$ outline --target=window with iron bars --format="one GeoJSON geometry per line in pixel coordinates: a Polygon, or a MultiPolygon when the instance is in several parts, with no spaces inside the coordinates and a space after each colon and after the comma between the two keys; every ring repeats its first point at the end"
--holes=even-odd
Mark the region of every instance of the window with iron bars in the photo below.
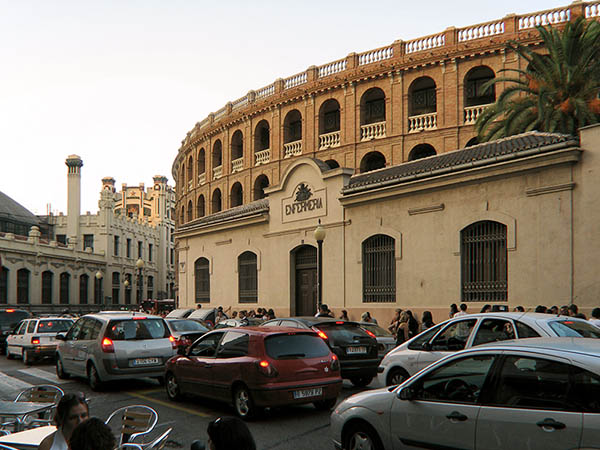
{"type": "Polygon", "coordinates": [[[238,274],[239,296],[239,303],[257,303],[257,257],[255,253],[247,251],[241,254],[238,258],[238,274]]]}
{"type": "Polygon", "coordinates": [[[210,282],[209,263],[208,259],[204,258],[200,258],[194,263],[195,283],[195,299],[196,303],[206,303],[210,302],[210,282]]]}
{"type": "Polygon", "coordinates": [[[363,287],[363,303],[380,302],[396,302],[396,281],[395,258],[395,239],[387,235],[379,234],[370,237],[363,242],[362,247],[363,287]]]}

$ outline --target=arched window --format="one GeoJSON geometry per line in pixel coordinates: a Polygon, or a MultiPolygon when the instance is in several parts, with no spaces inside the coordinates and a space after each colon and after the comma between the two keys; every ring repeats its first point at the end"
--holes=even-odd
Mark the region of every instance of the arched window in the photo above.
{"type": "Polygon", "coordinates": [[[266,175],[261,175],[256,178],[254,185],[254,191],[253,200],[257,200],[267,197],[264,191],[269,185],[269,181],[266,175]]]}
{"type": "Polygon", "coordinates": [[[236,130],[233,134],[231,141],[231,150],[232,160],[243,158],[243,135],[240,130],[236,130]]]}
{"type": "Polygon", "coordinates": [[[60,274],[59,304],[70,304],[70,281],[71,277],[69,273],[65,272],[60,274]]]}
{"type": "Polygon", "coordinates": [[[363,173],[383,168],[386,166],[385,156],[379,152],[370,152],[365,155],[362,159],[360,165],[360,173],[363,173]]]}
{"type": "Polygon", "coordinates": [[[195,286],[195,303],[206,303],[210,302],[210,280],[209,263],[208,259],[201,257],[196,260],[194,264],[195,286]]]}
{"type": "Polygon", "coordinates": [[[191,155],[188,160],[187,171],[187,180],[189,184],[193,183],[193,159],[191,155]]]}
{"type": "Polygon", "coordinates": [[[193,205],[191,199],[189,202],[188,200],[187,213],[187,220],[188,222],[193,220],[193,205]]]}
{"type": "Polygon", "coordinates": [[[198,154],[197,167],[198,165],[198,174],[201,175],[205,173],[206,168],[206,164],[205,157],[206,159],[205,153],[205,149],[201,148],[198,154]]]}
{"type": "Polygon", "coordinates": [[[489,89],[485,90],[483,87],[486,83],[495,78],[495,74],[493,70],[486,66],[479,66],[470,70],[465,77],[464,84],[465,107],[490,104],[495,102],[495,87],[492,85],[489,89]]]}
{"type": "Polygon", "coordinates": [[[88,296],[89,276],[86,274],[82,274],[79,278],[79,303],[82,304],[88,304],[88,296]]]}
{"type": "Polygon", "coordinates": [[[185,223],[185,208],[186,207],[182,206],[180,216],[180,223],[181,225],[185,223]]]}
{"type": "Polygon", "coordinates": [[[131,304],[131,290],[133,285],[132,284],[132,274],[125,274],[125,283],[126,281],[124,288],[125,300],[125,304],[131,304]]]}
{"type": "Polygon", "coordinates": [[[238,275],[239,297],[239,303],[256,303],[258,298],[257,293],[257,254],[247,251],[238,256],[238,275]]]}
{"type": "Polygon", "coordinates": [[[152,299],[153,297],[153,281],[154,277],[152,276],[148,276],[147,281],[147,298],[152,299]]]}
{"type": "Polygon", "coordinates": [[[222,209],[222,197],[220,189],[217,188],[213,193],[212,197],[211,206],[211,213],[216,213],[221,211],[222,209]]]}
{"type": "Polygon", "coordinates": [[[387,235],[380,234],[369,237],[362,244],[363,302],[396,302],[396,276],[395,253],[395,239],[387,235]]]}
{"type": "Polygon", "coordinates": [[[465,148],[480,144],[478,139],[477,136],[476,136],[472,138],[466,143],[465,148]]]}
{"type": "Polygon", "coordinates": [[[112,275],[112,304],[119,304],[120,296],[120,273],[118,272],[113,272],[112,275]]]}
{"type": "Polygon", "coordinates": [[[419,144],[413,148],[410,152],[408,157],[408,161],[412,161],[423,158],[436,155],[436,151],[435,151],[434,147],[428,144],[419,144]]]}
{"type": "Polygon", "coordinates": [[[0,265],[0,304],[8,304],[8,287],[9,273],[9,269],[0,265]]]}
{"type": "Polygon", "coordinates": [[[222,165],[222,144],[220,139],[217,139],[213,146],[212,161],[212,167],[214,168],[218,167],[222,165]]]}
{"type": "Polygon", "coordinates": [[[53,273],[50,271],[44,271],[42,274],[42,281],[41,304],[52,304],[53,290],[53,273]]]}
{"type": "Polygon", "coordinates": [[[17,304],[29,304],[29,295],[30,275],[30,271],[24,268],[17,271],[17,304]]]}
{"type": "Polygon", "coordinates": [[[331,160],[326,160],[325,162],[329,167],[331,169],[339,168],[340,166],[338,162],[336,160],[330,159],[331,160]]]}
{"type": "Polygon", "coordinates": [[[198,198],[196,208],[197,215],[196,213],[197,218],[204,217],[205,215],[205,200],[204,195],[200,195],[198,198]]]}
{"type": "Polygon", "coordinates": [[[436,85],[433,79],[426,77],[420,77],[411,83],[409,90],[409,116],[415,116],[425,114],[433,113],[437,111],[436,96],[436,85]]]}
{"type": "Polygon", "coordinates": [[[474,301],[507,301],[507,228],[504,224],[493,221],[479,221],[468,226],[462,230],[460,235],[461,243],[461,297],[463,302],[474,301]]]}
{"type": "Polygon", "coordinates": [[[257,125],[255,131],[254,148],[255,152],[265,150],[270,148],[270,128],[269,123],[265,120],[261,120],[257,125]]]}
{"type": "Polygon", "coordinates": [[[381,122],[385,122],[386,114],[385,95],[384,91],[379,88],[371,88],[362,95],[360,103],[360,124],[364,125],[381,122]]]}
{"type": "Polygon", "coordinates": [[[234,207],[239,206],[243,204],[243,190],[242,185],[238,182],[236,182],[232,187],[230,197],[231,207],[234,207]]]}
{"type": "Polygon", "coordinates": [[[284,143],[289,143],[299,141],[302,139],[302,118],[301,113],[297,110],[292,110],[286,114],[284,121],[284,143]]]}
{"type": "Polygon", "coordinates": [[[341,130],[340,129],[340,106],[337,100],[333,99],[329,99],[322,104],[319,111],[319,134],[325,134],[341,130]]]}
{"type": "Polygon", "coordinates": [[[180,177],[181,189],[183,192],[185,189],[185,164],[182,164],[180,174],[179,172],[180,177]]]}

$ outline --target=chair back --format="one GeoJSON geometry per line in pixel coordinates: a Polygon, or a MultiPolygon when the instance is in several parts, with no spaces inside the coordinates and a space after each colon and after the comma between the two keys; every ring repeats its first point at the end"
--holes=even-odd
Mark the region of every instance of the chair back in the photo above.
{"type": "Polygon", "coordinates": [[[36,386],[33,386],[22,391],[18,395],[15,400],[15,402],[26,402],[49,403],[53,403],[57,404],[64,395],[64,391],[60,387],[53,385],[40,385],[36,386]]]}
{"type": "Polygon", "coordinates": [[[172,428],[169,428],[169,429],[155,439],[150,443],[148,445],[146,448],[148,450],[163,450],[167,441],[171,431],[172,431],[172,428]]]}
{"type": "Polygon", "coordinates": [[[111,413],[105,423],[110,426],[113,419],[119,421],[118,429],[119,435],[118,445],[119,447],[126,443],[130,443],[136,438],[147,434],[153,430],[158,420],[158,415],[155,410],[145,405],[132,405],[120,408],[111,413]]]}

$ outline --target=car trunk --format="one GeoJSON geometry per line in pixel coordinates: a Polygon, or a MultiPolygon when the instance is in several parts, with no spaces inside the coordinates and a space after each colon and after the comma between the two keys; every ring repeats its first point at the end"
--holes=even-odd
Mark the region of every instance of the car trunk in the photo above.
{"type": "Polygon", "coordinates": [[[329,345],[336,354],[342,359],[351,359],[355,360],[376,358],[378,355],[376,339],[368,335],[360,326],[348,324],[347,322],[334,322],[330,323],[325,323],[314,326],[327,335],[329,345]]]}

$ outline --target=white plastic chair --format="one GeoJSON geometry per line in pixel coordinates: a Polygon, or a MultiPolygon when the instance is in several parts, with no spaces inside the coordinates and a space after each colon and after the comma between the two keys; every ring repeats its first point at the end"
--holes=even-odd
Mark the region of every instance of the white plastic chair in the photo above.
{"type": "Polygon", "coordinates": [[[111,421],[119,420],[117,428],[119,435],[117,446],[121,447],[125,444],[132,443],[139,444],[145,448],[148,444],[132,442],[138,437],[146,435],[153,430],[158,420],[158,415],[156,411],[150,407],[145,405],[132,405],[120,408],[111,413],[105,423],[111,427],[111,421]]]}

